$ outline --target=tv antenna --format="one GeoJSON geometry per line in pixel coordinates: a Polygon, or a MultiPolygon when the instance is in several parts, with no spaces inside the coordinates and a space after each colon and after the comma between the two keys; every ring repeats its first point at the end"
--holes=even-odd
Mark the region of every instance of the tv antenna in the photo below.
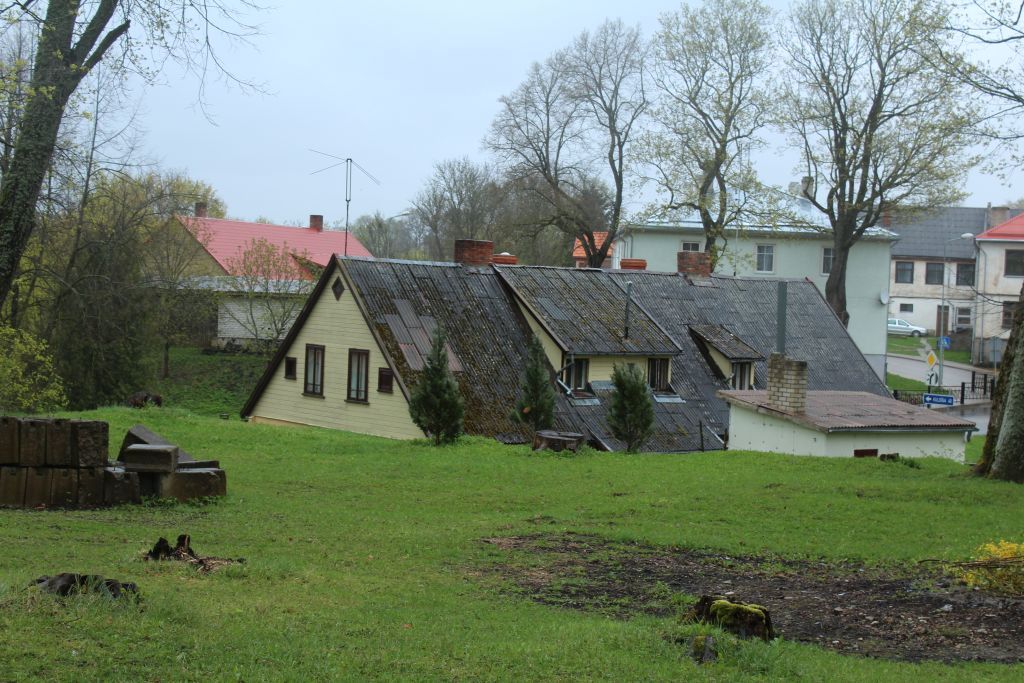
{"type": "Polygon", "coordinates": [[[337,160],[337,162],[312,172],[311,175],[332,169],[344,164],[346,168],[346,189],[345,200],[346,204],[345,223],[344,256],[347,256],[348,241],[349,235],[349,224],[350,206],[352,195],[352,170],[353,166],[377,185],[381,185],[380,181],[366,169],[349,157],[345,158],[310,148],[309,151],[337,160]]]}

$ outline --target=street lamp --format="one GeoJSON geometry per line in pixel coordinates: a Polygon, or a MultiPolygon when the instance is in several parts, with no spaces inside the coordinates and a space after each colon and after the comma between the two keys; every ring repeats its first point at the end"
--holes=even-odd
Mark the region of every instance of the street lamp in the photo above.
{"type": "Polygon", "coordinates": [[[941,302],[939,312],[939,325],[938,336],[940,337],[938,346],[939,356],[939,362],[938,385],[943,387],[944,371],[944,344],[940,338],[944,336],[948,326],[948,312],[946,304],[946,282],[947,278],[946,271],[948,245],[952,242],[959,240],[974,239],[974,233],[965,232],[958,236],[946,240],[943,244],[943,262],[942,291],[941,302]]]}

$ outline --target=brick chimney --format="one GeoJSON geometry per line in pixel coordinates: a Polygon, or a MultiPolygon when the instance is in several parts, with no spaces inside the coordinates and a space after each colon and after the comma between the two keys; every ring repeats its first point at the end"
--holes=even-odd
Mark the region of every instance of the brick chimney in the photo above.
{"type": "Polygon", "coordinates": [[[207,203],[203,201],[197,201],[194,205],[194,216],[197,218],[203,218],[207,217],[207,203]]]}
{"type": "Polygon", "coordinates": [[[493,242],[485,240],[456,240],[454,244],[454,261],[461,264],[477,266],[491,264],[493,256],[493,242]]]}
{"type": "Polygon", "coordinates": [[[492,263],[500,265],[518,265],[518,258],[514,255],[505,252],[500,254],[494,254],[492,257],[492,263]]]}
{"type": "Polygon", "coordinates": [[[772,353],[769,359],[767,384],[768,388],[768,405],[771,409],[786,413],[797,414],[804,413],[806,408],[807,380],[807,362],[788,358],[778,353],[772,353]]]}
{"type": "Polygon", "coordinates": [[[683,251],[677,253],[677,269],[679,273],[694,276],[705,277],[709,277],[711,273],[711,267],[710,254],[706,252],[683,251]]]}
{"type": "Polygon", "coordinates": [[[317,232],[323,232],[323,215],[310,214],[309,219],[309,228],[317,232]]]}
{"type": "Polygon", "coordinates": [[[881,217],[881,221],[882,227],[887,229],[892,226],[892,216],[888,211],[884,211],[881,217]]]}
{"type": "Polygon", "coordinates": [[[620,260],[620,269],[625,270],[646,270],[647,262],[645,259],[633,258],[624,258],[620,260]]]}
{"type": "Polygon", "coordinates": [[[1009,207],[1005,206],[994,206],[989,209],[989,227],[995,227],[1009,220],[1009,207]]]}

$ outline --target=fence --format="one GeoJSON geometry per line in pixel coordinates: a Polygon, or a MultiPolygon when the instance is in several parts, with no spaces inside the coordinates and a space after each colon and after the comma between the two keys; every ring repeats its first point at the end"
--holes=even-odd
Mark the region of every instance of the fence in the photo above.
{"type": "Polygon", "coordinates": [[[936,394],[953,396],[956,403],[963,404],[969,400],[990,400],[994,394],[996,383],[995,376],[987,373],[979,373],[972,371],[972,378],[970,382],[963,382],[959,385],[945,386],[929,386],[926,391],[893,390],[893,398],[914,405],[921,405],[925,394],[936,394]]]}

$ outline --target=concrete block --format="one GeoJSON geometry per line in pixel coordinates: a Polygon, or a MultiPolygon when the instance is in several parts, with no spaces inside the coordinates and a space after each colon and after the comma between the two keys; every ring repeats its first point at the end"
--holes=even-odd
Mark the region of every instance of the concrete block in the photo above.
{"type": "Polygon", "coordinates": [[[179,455],[178,469],[219,469],[219,460],[188,461],[181,461],[180,456],[180,450],[179,455]]]}
{"type": "Polygon", "coordinates": [[[77,468],[51,468],[51,484],[49,505],[55,507],[77,507],[78,501],[79,474],[77,468]]]}
{"type": "Polygon", "coordinates": [[[200,468],[198,469],[188,469],[160,475],[159,480],[159,496],[163,498],[175,498],[182,501],[203,497],[226,495],[226,478],[222,470],[210,468],[200,468]]]}
{"type": "Polygon", "coordinates": [[[155,497],[159,495],[159,478],[165,474],[164,472],[137,472],[139,480],[141,497],[155,497]]]}
{"type": "Polygon", "coordinates": [[[83,508],[99,507],[104,505],[104,468],[84,468],[78,470],[78,507],[83,508]]]}
{"type": "Polygon", "coordinates": [[[46,458],[46,443],[47,421],[35,419],[21,419],[19,433],[19,461],[22,467],[45,466],[46,458]]]}
{"type": "Polygon", "coordinates": [[[121,468],[106,467],[104,471],[104,505],[116,505],[141,502],[138,473],[128,472],[121,468]]]}
{"type": "Polygon", "coordinates": [[[121,455],[121,460],[124,464],[124,468],[128,471],[141,472],[172,472],[177,468],[178,458],[178,447],[170,444],[135,444],[127,447],[121,455]]]}
{"type": "Polygon", "coordinates": [[[109,425],[105,422],[99,421],[71,420],[71,452],[72,466],[83,468],[103,467],[107,465],[109,444],[109,425]]]}
{"type": "Polygon", "coordinates": [[[48,420],[46,438],[46,467],[72,467],[70,442],[71,428],[69,421],[65,419],[48,420]]]}
{"type": "Polygon", "coordinates": [[[25,495],[26,475],[27,469],[14,466],[5,466],[0,468],[0,507],[23,507],[25,495]]]}
{"type": "Polygon", "coordinates": [[[16,465],[20,463],[18,443],[19,439],[20,422],[16,417],[0,417],[0,466],[7,465],[16,465]]]}
{"type": "MultiPolygon", "coordinates": [[[[132,445],[139,444],[164,445],[170,445],[171,442],[162,436],[150,430],[143,425],[139,424],[130,428],[123,439],[119,453],[118,459],[123,461],[123,456],[127,448],[132,445]]],[[[182,462],[196,460],[190,454],[179,448],[178,462],[182,462]]]]}
{"type": "Polygon", "coordinates": [[[26,481],[24,507],[31,508],[49,505],[50,501],[51,486],[53,469],[44,467],[29,467],[24,469],[26,473],[26,481]]]}

